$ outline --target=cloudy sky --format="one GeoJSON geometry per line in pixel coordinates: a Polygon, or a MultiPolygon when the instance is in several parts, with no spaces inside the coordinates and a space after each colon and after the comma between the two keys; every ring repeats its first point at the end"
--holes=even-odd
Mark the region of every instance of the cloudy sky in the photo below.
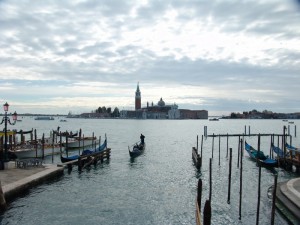
{"type": "Polygon", "coordinates": [[[89,112],[101,106],[123,109],[134,109],[134,97],[137,84],[139,81],[143,107],[148,102],[156,104],[162,96],[166,104],[177,103],[181,109],[207,109],[210,115],[214,115],[254,110],[270,110],[274,112],[300,112],[300,6],[297,0],[163,0],[88,0],[45,0],[41,1],[23,0],[0,0],[0,102],[10,104],[10,111],[21,113],[76,113],[89,112]]]}

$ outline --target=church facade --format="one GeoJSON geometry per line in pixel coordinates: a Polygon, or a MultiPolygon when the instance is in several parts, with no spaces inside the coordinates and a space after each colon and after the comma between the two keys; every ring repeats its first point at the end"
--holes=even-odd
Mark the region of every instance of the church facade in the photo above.
{"type": "Polygon", "coordinates": [[[168,105],[167,106],[161,96],[161,98],[155,106],[152,101],[151,106],[148,101],[146,107],[141,107],[141,94],[138,82],[137,87],[135,94],[135,110],[124,110],[120,111],[120,117],[123,118],[147,119],[208,119],[208,111],[206,110],[196,110],[182,109],[178,109],[178,105],[174,104],[168,105]]]}

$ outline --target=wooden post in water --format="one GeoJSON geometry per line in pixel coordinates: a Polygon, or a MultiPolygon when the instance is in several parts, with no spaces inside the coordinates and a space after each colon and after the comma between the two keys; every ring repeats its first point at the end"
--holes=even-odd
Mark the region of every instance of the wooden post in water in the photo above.
{"type": "Polygon", "coordinates": [[[200,167],[202,167],[202,158],[203,144],[203,136],[202,134],[201,145],[201,154],[200,163],[200,167]]]}
{"type": "Polygon", "coordinates": [[[246,124],[245,127],[245,133],[244,131],[245,135],[247,133],[246,130],[246,124]]]}
{"type": "Polygon", "coordinates": [[[219,135],[219,161],[218,164],[220,167],[220,146],[221,144],[220,141],[221,143],[220,139],[221,140],[219,135]]]}
{"type": "Polygon", "coordinates": [[[34,140],[35,138],[34,142],[35,146],[36,157],[37,159],[37,133],[35,128],[34,133],[34,140]]]}
{"type": "Polygon", "coordinates": [[[197,149],[196,147],[197,151],[197,155],[198,153],[198,134],[197,137],[197,149]]]}
{"type": "Polygon", "coordinates": [[[84,133],[83,136],[83,152],[85,149],[85,142],[84,133]]]}
{"type": "Polygon", "coordinates": [[[238,155],[237,168],[239,168],[239,165],[240,161],[239,163],[240,157],[240,146],[241,148],[240,143],[240,136],[237,138],[239,138],[238,141],[238,155]]]}
{"type": "Polygon", "coordinates": [[[259,165],[259,173],[258,180],[259,178],[258,183],[258,197],[257,208],[256,221],[256,225],[260,224],[259,223],[259,217],[260,203],[261,187],[261,165],[259,165]]]}
{"type": "Polygon", "coordinates": [[[79,156],[78,159],[78,171],[81,172],[82,170],[82,163],[81,156],[79,156]]]}
{"type": "Polygon", "coordinates": [[[60,154],[62,154],[62,140],[61,131],[59,136],[60,138],[60,154]]]}
{"type": "Polygon", "coordinates": [[[94,138],[94,131],[92,134],[92,149],[94,149],[94,147],[96,146],[94,138]],[[95,146],[93,145],[95,144],[95,146]]]}
{"type": "Polygon", "coordinates": [[[290,135],[290,125],[288,125],[288,135],[290,135]]]}
{"type": "Polygon", "coordinates": [[[52,136],[52,165],[54,162],[54,133],[53,131],[51,138],[52,136]]]}
{"type": "Polygon", "coordinates": [[[213,132],[212,146],[212,157],[213,159],[214,146],[214,136],[215,136],[213,132]]]}
{"type": "Polygon", "coordinates": [[[210,200],[206,200],[203,215],[204,213],[203,221],[203,225],[211,225],[211,202],[210,200]]]}
{"type": "Polygon", "coordinates": [[[78,152],[79,150],[78,154],[80,155],[81,139],[82,131],[80,127],[79,136],[79,145],[78,152]]]}
{"type": "Polygon", "coordinates": [[[197,201],[199,209],[201,209],[201,205],[202,191],[202,179],[199,179],[198,182],[197,197],[197,201]]]}
{"type": "Polygon", "coordinates": [[[66,148],[65,146],[67,156],[68,158],[68,132],[66,130],[66,148]]]}
{"type": "Polygon", "coordinates": [[[241,149],[240,168],[240,191],[239,195],[240,193],[239,198],[239,220],[241,220],[241,216],[242,202],[242,183],[243,167],[242,153],[243,149],[243,141],[241,138],[240,143],[241,149]]]}
{"type": "Polygon", "coordinates": [[[210,162],[209,167],[209,200],[211,203],[212,189],[212,158],[210,158],[210,160],[209,164],[210,162]]]}
{"type": "Polygon", "coordinates": [[[258,134],[258,145],[257,149],[258,147],[257,152],[258,150],[256,157],[256,161],[257,167],[259,165],[259,161],[260,149],[260,134],[258,134]]]}
{"type": "Polygon", "coordinates": [[[196,225],[200,225],[202,224],[201,221],[201,205],[202,189],[202,182],[201,177],[198,181],[197,191],[196,206],[196,214],[195,212],[196,220],[196,225]]]}
{"type": "Polygon", "coordinates": [[[275,210],[276,206],[275,205],[276,199],[277,183],[277,174],[275,174],[274,177],[274,185],[273,189],[272,202],[271,220],[271,225],[274,225],[275,217],[275,210]]]}
{"type": "Polygon", "coordinates": [[[44,134],[43,132],[42,139],[42,159],[44,159],[45,155],[44,150],[45,150],[44,146],[45,148],[45,143],[44,134]]]}
{"type": "Polygon", "coordinates": [[[295,138],[297,133],[296,130],[296,126],[295,124],[294,133],[295,138]]]}
{"type": "Polygon", "coordinates": [[[229,144],[229,137],[227,132],[227,145],[226,158],[228,158],[228,151],[229,147],[228,142],[229,144]]]}
{"type": "Polygon", "coordinates": [[[249,124],[249,128],[248,133],[250,137],[250,126],[249,124]]]}
{"type": "Polygon", "coordinates": [[[227,203],[230,204],[230,200],[231,184],[231,176],[232,160],[232,148],[230,148],[229,155],[229,168],[228,183],[228,196],[227,203]]]}
{"type": "Polygon", "coordinates": [[[283,135],[282,140],[283,138],[283,143],[284,157],[284,165],[286,165],[286,145],[285,147],[286,143],[286,135],[285,137],[286,126],[284,126],[283,129],[283,135]]]}

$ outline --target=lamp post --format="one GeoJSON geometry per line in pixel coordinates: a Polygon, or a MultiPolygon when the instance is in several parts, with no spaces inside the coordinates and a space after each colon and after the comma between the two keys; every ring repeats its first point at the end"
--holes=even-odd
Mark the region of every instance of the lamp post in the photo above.
{"type": "Polygon", "coordinates": [[[3,124],[4,121],[4,157],[3,154],[1,158],[2,160],[1,164],[2,163],[1,168],[3,171],[4,167],[4,163],[9,161],[8,157],[8,153],[7,136],[7,123],[9,123],[11,125],[15,125],[17,118],[17,113],[15,112],[12,114],[13,122],[11,122],[7,115],[9,107],[9,104],[6,102],[3,106],[5,113],[4,117],[3,118],[1,123],[0,124],[3,124]]]}

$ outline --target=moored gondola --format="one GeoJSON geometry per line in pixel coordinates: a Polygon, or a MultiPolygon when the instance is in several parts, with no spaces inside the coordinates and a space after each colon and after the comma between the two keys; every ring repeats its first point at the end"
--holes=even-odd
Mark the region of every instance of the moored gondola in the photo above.
{"type": "Polygon", "coordinates": [[[258,162],[261,166],[268,167],[277,167],[278,165],[278,164],[277,160],[272,159],[264,154],[263,151],[259,151],[255,149],[245,141],[245,149],[248,153],[251,159],[258,162]]]}

